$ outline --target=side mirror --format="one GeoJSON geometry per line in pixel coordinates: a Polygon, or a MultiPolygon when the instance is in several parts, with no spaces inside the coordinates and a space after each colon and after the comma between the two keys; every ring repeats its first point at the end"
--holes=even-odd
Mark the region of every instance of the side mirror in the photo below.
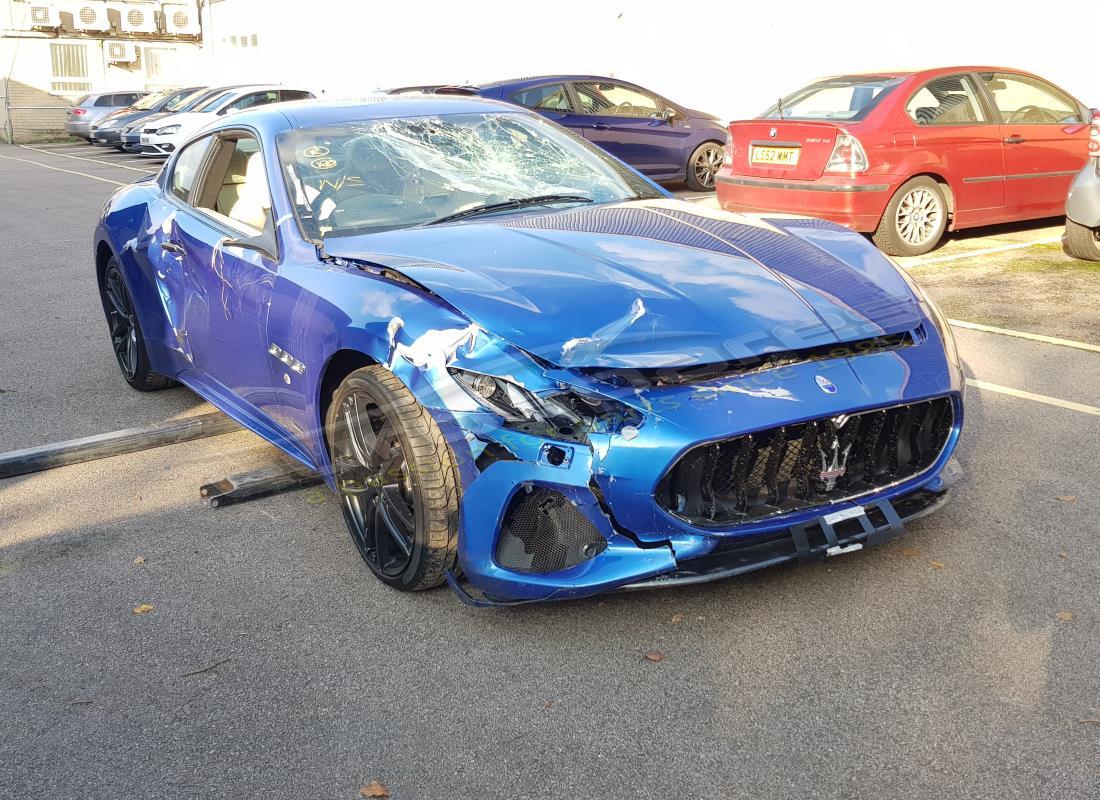
{"type": "Polygon", "coordinates": [[[678,115],[676,108],[666,107],[661,111],[661,118],[665,121],[671,124],[678,115]]]}
{"type": "Polygon", "coordinates": [[[255,237],[237,238],[226,238],[221,241],[222,248],[230,247],[257,252],[269,260],[274,261],[278,260],[274,238],[274,232],[266,232],[255,237]]]}

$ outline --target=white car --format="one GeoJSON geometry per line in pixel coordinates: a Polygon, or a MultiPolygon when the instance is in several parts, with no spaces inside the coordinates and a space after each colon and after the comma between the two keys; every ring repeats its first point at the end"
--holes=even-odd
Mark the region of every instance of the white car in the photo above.
{"type": "Polygon", "coordinates": [[[169,155],[193,134],[219,116],[263,105],[294,100],[312,99],[316,96],[308,90],[271,85],[252,85],[229,88],[214,95],[190,111],[175,113],[152,122],[142,130],[140,141],[141,146],[140,155],[163,158],[169,155]]]}

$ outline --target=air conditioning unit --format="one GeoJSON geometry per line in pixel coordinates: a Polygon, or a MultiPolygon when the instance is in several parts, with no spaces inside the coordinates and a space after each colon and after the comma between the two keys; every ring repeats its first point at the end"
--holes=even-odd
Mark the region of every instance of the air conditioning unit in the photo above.
{"type": "Polygon", "coordinates": [[[80,3],[74,7],[72,11],[74,27],[79,30],[94,31],[109,31],[110,27],[106,5],[102,3],[93,4],[89,3],[80,3]]]}
{"type": "Polygon", "coordinates": [[[174,35],[196,35],[200,33],[200,25],[195,8],[189,5],[164,3],[162,8],[166,33],[174,35]]]}
{"type": "Polygon", "coordinates": [[[125,42],[113,41],[107,43],[107,61],[111,63],[132,63],[137,61],[138,55],[136,45],[131,42],[125,42]]]}
{"type": "Polygon", "coordinates": [[[34,28],[41,27],[56,28],[60,26],[60,15],[57,7],[52,4],[41,4],[37,5],[32,5],[29,10],[28,21],[30,27],[34,28]]]}
{"type": "Polygon", "coordinates": [[[118,10],[120,18],[120,27],[123,32],[136,33],[157,33],[157,27],[155,7],[151,6],[119,6],[118,10]]]}

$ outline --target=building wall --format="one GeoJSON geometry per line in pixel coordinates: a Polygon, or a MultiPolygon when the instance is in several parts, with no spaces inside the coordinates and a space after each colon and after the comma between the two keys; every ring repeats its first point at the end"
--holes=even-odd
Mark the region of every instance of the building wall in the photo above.
{"type": "MultiPolygon", "coordinates": [[[[0,140],[24,142],[64,136],[65,112],[72,100],[91,92],[134,89],[149,90],[181,85],[194,80],[192,74],[205,72],[207,65],[198,36],[188,41],[154,35],[130,35],[118,30],[97,34],[85,34],[65,27],[56,31],[28,29],[30,3],[19,0],[0,0],[0,140]],[[84,49],[85,75],[68,77],[54,75],[51,45],[69,45],[84,49]],[[108,43],[129,40],[137,49],[137,60],[131,63],[111,63],[107,56],[108,43]]],[[[88,0],[80,5],[98,4],[116,10],[125,10],[130,4],[88,0]]],[[[75,0],[54,4],[67,11],[77,8],[75,0]]],[[[154,3],[133,3],[138,7],[152,9],[161,7],[154,3]]]]}
{"type": "Polygon", "coordinates": [[[1096,49],[1073,31],[1100,31],[1100,3],[1095,0],[1052,0],[1024,11],[1011,4],[962,3],[957,0],[928,0],[914,8],[872,0],[851,0],[842,4],[792,0],[774,6],[705,0],[681,4],[650,0],[556,0],[551,4],[500,0],[394,3],[330,0],[278,5],[288,13],[275,13],[267,0],[213,0],[205,10],[206,49],[220,77],[301,83],[337,96],[359,96],[381,87],[423,83],[462,83],[547,73],[579,72],[616,76],[646,85],[685,104],[731,118],[751,116],[814,78],[835,73],[959,64],[1001,64],[1030,70],[1049,78],[1091,105],[1100,105],[1100,70],[1096,66],[1096,49]]]}

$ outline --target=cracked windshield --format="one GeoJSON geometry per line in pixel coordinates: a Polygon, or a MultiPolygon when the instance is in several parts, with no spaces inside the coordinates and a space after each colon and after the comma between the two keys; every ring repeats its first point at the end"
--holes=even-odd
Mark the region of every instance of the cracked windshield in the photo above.
{"type": "Polygon", "coordinates": [[[372,120],[292,131],[280,137],[279,150],[295,212],[304,231],[313,239],[361,234],[522,209],[535,210],[660,196],[650,185],[586,143],[555,126],[515,114],[471,114],[372,120]]]}

